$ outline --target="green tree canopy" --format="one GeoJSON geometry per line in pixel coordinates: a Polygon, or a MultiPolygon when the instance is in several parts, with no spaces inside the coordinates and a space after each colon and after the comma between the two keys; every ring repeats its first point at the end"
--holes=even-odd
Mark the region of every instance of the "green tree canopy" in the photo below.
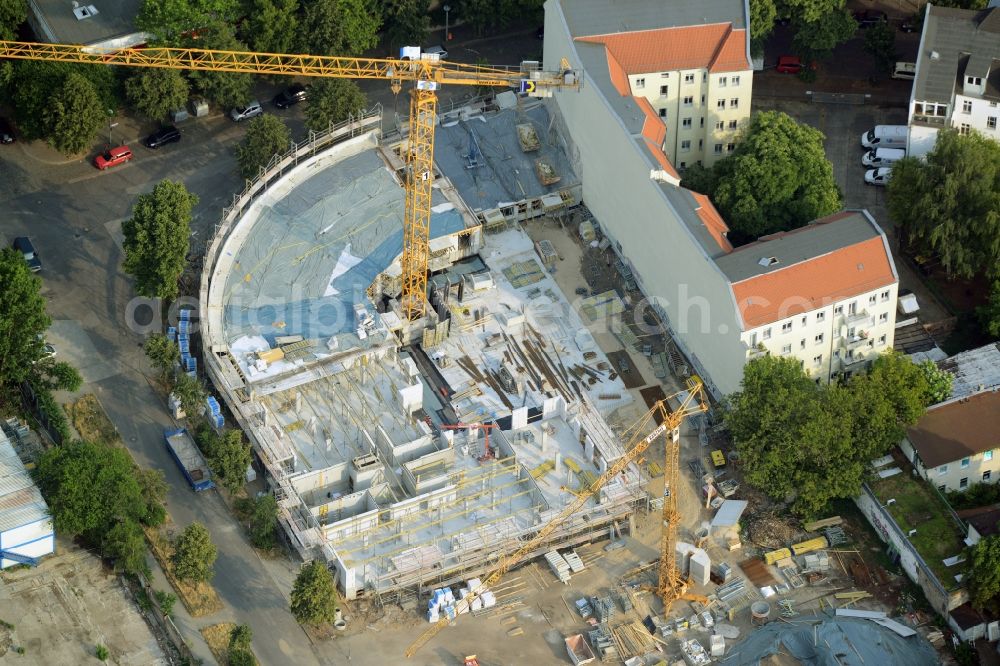
{"type": "Polygon", "coordinates": [[[314,131],[321,131],[327,129],[331,123],[338,123],[344,121],[351,114],[356,114],[367,107],[367,98],[354,81],[343,79],[321,79],[314,84],[312,88],[305,113],[307,126],[314,131]]]}
{"type": "Polygon", "coordinates": [[[11,40],[16,38],[17,28],[26,20],[28,7],[26,0],[0,0],[0,39],[5,40],[11,40]]]}
{"type": "Polygon", "coordinates": [[[174,540],[173,546],[174,550],[171,560],[174,572],[180,579],[190,581],[209,581],[214,574],[213,566],[217,556],[217,550],[210,537],[208,530],[201,523],[193,522],[174,540]]]}
{"type": "Polygon", "coordinates": [[[283,153],[288,150],[291,142],[291,134],[288,128],[279,117],[269,114],[265,114],[256,117],[251,120],[244,138],[236,148],[237,160],[241,175],[245,178],[250,179],[257,175],[260,168],[267,165],[274,155],[283,153]]]}
{"type": "Polygon", "coordinates": [[[997,598],[1000,593],[1000,535],[991,535],[982,539],[971,549],[970,558],[970,568],[967,581],[972,603],[975,607],[980,609],[995,608],[997,598]]]}
{"type": "Polygon", "coordinates": [[[234,494],[242,488],[246,482],[245,475],[252,459],[252,454],[249,444],[244,441],[242,431],[235,429],[228,429],[221,436],[213,438],[210,450],[206,452],[209,464],[213,472],[221,479],[221,483],[229,492],[234,494]]]}
{"type": "Polygon", "coordinates": [[[183,34],[219,23],[233,24],[241,13],[242,8],[240,0],[144,0],[143,5],[135,21],[137,27],[156,36],[157,40],[176,46],[183,34]]]}
{"type": "Polygon", "coordinates": [[[206,398],[206,394],[201,382],[197,379],[185,373],[181,373],[177,376],[172,389],[172,393],[177,397],[181,404],[182,408],[187,414],[194,415],[199,414],[203,408],[206,398]]]}
{"type": "Polygon", "coordinates": [[[472,26],[480,35],[506,28],[512,23],[519,20],[540,19],[543,0],[463,0],[456,12],[455,18],[463,20],[472,26]]]}
{"type": "MultiPolygon", "coordinates": [[[[792,48],[793,52],[800,56],[805,63],[828,59],[836,46],[850,39],[857,30],[857,23],[846,9],[841,8],[832,11],[812,21],[795,21],[796,34],[793,39],[792,48]]],[[[811,68],[803,67],[803,73],[812,73],[811,68]]]]}
{"type": "Polygon", "coordinates": [[[189,97],[189,84],[179,70],[160,68],[138,68],[127,80],[125,84],[126,97],[130,105],[140,114],[150,119],[161,120],[167,117],[172,110],[184,108],[189,97]]]}
{"type": "Polygon", "coordinates": [[[9,86],[10,95],[19,129],[27,140],[48,139],[52,129],[50,122],[50,101],[54,95],[64,90],[67,77],[71,74],[83,76],[91,83],[98,96],[102,119],[101,124],[107,121],[109,111],[113,112],[119,106],[119,85],[116,68],[99,65],[94,65],[49,61],[18,60],[14,63],[9,86]]]}
{"type": "Polygon", "coordinates": [[[251,648],[253,633],[249,625],[245,624],[241,624],[234,627],[230,633],[229,643],[228,647],[230,651],[235,650],[250,650],[251,648]]]}
{"type": "Polygon", "coordinates": [[[754,114],[733,154],[714,164],[710,178],[698,177],[695,182],[685,178],[684,186],[711,188],[704,194],[709,194],[730,226],[734,243],[740,244],[774,232],[793,229],[838,210],[841,205],[840,193],[833,177],[832,165],[826,158],[823,145],[824,137],[818,130],[797,122],[785,113],[770,111],[754,114]]]}
{"type": "Polygon", "coordinates": [[[864,40],[864,50],[873,57],[877,70],[884,75],[888,75],[892,72],[897,55],[895,48],[895,30],[886,22],[880,22],[866,29],[864,40]]]}
{"type": "Polygon", "coordinates": [[[249,519],[249,530],[251,543],[257,548],[268,549],[275,546],[275,535],[278,524],[278,508],[276,500],[272,494],[266,494],[256,499],[253,504],[253,509],[249,519]]]}
{"type": "Polygon", "coordinates": [[[166,519],[165,503],[168,487],[163,472],[157,469],[139,469],[135,474],[140,487],[145,506],[143,523],[150,526],[158,526],[163,524],[166,519]]]}
{"type": "Polygon", "coordinates": [[[300,6],[299,0],[251,0],[251,7],[247,21],[244,41],[250,45],[255,51],[273,53],[293,53],[298,39],[298,33],[300,6]]]}
{"type": "MultiPolygon", "coordinates": [[[[215,71],[190,71],[188,76],[198,93],[225,110],[240,106],[251,100],[253,80],[252,74],[215,71]]],[[[191,36],[185,37],[181,41],[185,46],[228,51],[249,51],[247,45],[237,39],[231,24],[214,20],[199,31],[197,39],[191,36]]]]}
{"type": "Polygon", "coordinates": [[[104,536],[101,546],[102,554],[113,561],[117,571],[129,573],[145,572],[148,568],[146,561],[146,544],[141,526],[133,520],[126,520],[116,521],[104,536]]]}
{"type": "Polygon", "coordinates": [[[143,345],[145,353],[155,368],[159,370],[162,378],[170,377],[180,360],[180,352],[177,344],[162,334],[153,334],[148,337],[143,345]]]}
{"type": "Polygon", "coordinates": [[[385,39],[388,44],[396,47],[407,45],[423,44],[429,30],[430,20],[428,15],[430,0],[383,0],[382,12],[385,30],[385,39]]]}
{"type": "Polygon", "coordinates": [[[945,370],[940,369],[933,361],[926,360],[918,364],[918,367],[924,376],[927,383],[927,390],[924,401],[927,406],[941,402],[947,399],[951,394],[954,378],[953,374],[945,370]]]}
{"type": "Polygon", "coordinates": [[[310,0],[304,7],[300,32],[300,48],[303,52],[318,55],[334,55],[355,56],[375,46],[378,41],[377,34],[382,18],[378,12],[372,10],[371,3],[367,3],[363,0],[310,0]]]}
{"type": "Polygon", "coordinates": [[[62,84],[51,96],[43,113],[43,119],[49,143],[61,153],[68,155],[79,154],[90,147],[98,131],[108,119],[107,111],[103,106],[96,90],[88,79],[78,73],[70,73],[64,80],[62,84]]]}
{"type": "Polygon", "coordinates": [[[57,390],[78,391],[83,382],[82,377],[77,369],[67,362],[61,361],[55,361],[50,357],[35,363],[31,369],[32,381],[35,387],[50,391],[57,390]]]}
{"type": "Polygon", "coordinates": [[[14,385],[28,378],[35,364],[45,354],[43,335],[52,322],[45,311],[45,301],[40,293],[41,281],[31,273],[22,255],[11,248],[3,248],[0,252],[0,295],[0,386],[14,385]]]}
{"type": "Polygon", "coordinates": [[[763,53],[764,43],[773,30],[775,21],[777,17],[777,8],[774,0],[750,0],[749,4],[750,20],[751,48],[754,53],[763,53]]]}
{"type": "Polygon", "coordinates": [[[140,195],[130,218],[123,223],[124,247],[124,270],[135,278],[137,292],[145,297],[170,299],[176,297],[179,288],[178,282],[184,271],[189,245],[191,213],[198,200],[196,196],[188,192],[182,184],[164,180],[155,186],[151,193],[140,195]]]}
{"type": "Polygon", "coordinates": [[[887,202],[890,215],[895,224],[901,227],[911,246],[920,253],[937,255],[948,274],[968,279],[982,272],[990,279],[1000,278],[1000,145],[976,133],[964,136],[951,129],[939,131],[934,149],[926,155],[926,161],[909,156],[893,165],[893,176],[887,187],[887,202]]]}
{"type": "Polygon", "coordinates": [[[781,16],[789,18],[798,23],[806,23],[813,22],[825,17],[832,12],[843,9],[845,5],[845,0],[776,0],[776,5],[781,16]]]}
{"type": "Polygon", "coordinates": [[[977,309],[977,314],[984,332],[993,339],[1000,338],[1000,280],[994,280],[990,290],[987,302],[982,306],[977,309]]]}
{"type": "Polygon", "coordinates": [[[299,623],[316,625],[335,621],[336,596],[332,574],[324,563],[318,560],[314,560],[302,567],[296,578],[291,592],[290,607],[291,612],[299,623]]]}

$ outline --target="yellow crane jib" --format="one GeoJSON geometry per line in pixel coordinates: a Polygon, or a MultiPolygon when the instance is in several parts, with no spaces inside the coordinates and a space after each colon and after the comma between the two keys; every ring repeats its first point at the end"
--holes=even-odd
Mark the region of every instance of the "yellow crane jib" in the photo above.
{"type": "Polygon", "coordinates": [[[400,58],[364,58],[247,52],[159,46],[117,49],[103,47],[11,41],[0,41],[0,58],[8,58],[272,75],[387,80],[394,92],[398,92],[403,81],[415,83],[411,95],[408,148],[405,157],[407,167],[400,305],[405,318],[411,322],[421,319],[425,310],[433,170],[434,131],[436,123],[436,90],[441,85],[459,85],[508,87],[533,96],[549,96],[554,89],[579,90],[581,83],[580,75],[563,59],[557,72],[544,72],[536,61],[527,61],[519,67],[500,67],[464,64],[441,60],[421,53],[419,47],[403,47],[400,58]]]}

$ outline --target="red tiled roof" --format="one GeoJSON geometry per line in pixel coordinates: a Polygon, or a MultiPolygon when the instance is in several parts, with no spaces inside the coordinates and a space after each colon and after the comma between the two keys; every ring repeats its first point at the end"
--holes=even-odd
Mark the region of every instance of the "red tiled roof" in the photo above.
{"type": "Polygon", "coordinates": [[[582,37],[578,41],[605,44],[625,73],[629,75],[659,71],[704,68],[714,72],[747,70],[751,68],[746,56],[746,30],[733,29],[731,22],[710,25],[690,26],[582,37]]]}
{"type": "Polygon", "coordinates": [[[895,278],[881,235],[781,269],[733,283],[732,288],[745,326],[752,328],[815,309],[836,301],[892,284],[895,278]]]}
{"type": "Polygon", "coordinates": [[[659,164],[663,170],[679,181],[680,176],[663,151],[661,145],[655,145],[648,139],[643,138],[643,142],[650,153],[659,164]]]}
{"type": "Polygon", "coordinates": [[[663,144],[666,136],[666,127],[664,123],[660,118],[647,99],[643,97],[635,97],[633,98],[644,113],[645,117],[642,131],[642,135],[658,147],[662,149],[663,144]]]}
{"type": "Polygon", "coordinates": [[[629,82],[626,75],[620,63],[609,50],[605,47],[605,54],[607,58],[610,78],[612,83],[621,95],[624,96],[631,94],[629,82]]]}
{"type": "Polygon", "coordinates": [[[725,235],[730,229],[710,200],[706,195],[691,191],[692,196],[694,197],[697,203],[696,213],[713,238],[724,251],[728,253],[733,251],[733,247],[725,235]]]}

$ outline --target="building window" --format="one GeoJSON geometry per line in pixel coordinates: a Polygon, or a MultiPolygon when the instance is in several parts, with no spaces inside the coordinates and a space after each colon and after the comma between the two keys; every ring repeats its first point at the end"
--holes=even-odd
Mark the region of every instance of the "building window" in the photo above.
{"type": "Polygon", "coordinates": [[[942,484],[938,486],[938,490],[942,493],[945,493],[946,491],[946,486],[942,484]]]}
{"type": "Polygon", "coordinates": [[[707,83],[707,78],[708,80],[707,73],[708,72],[703,72],[702,77],[702,81],[703,83],[707,83]]]}
{"type": "Polygon", "coordinates": [[[875,305],[877,300],[876,295],[872,294],[869,298],[869,305],[871,306],[875,305]]]}
{"type": "Polygon", "coordinates": [[[856,301],[852,302],[848,305],[848,315],[855,315],[857,311],[857,302],[856,301]]]}
{"type": "Polygon", "coordinates": [[[635,81],[634,87],[638,89],[643,89],[645,85],[645,78],[636,78],[635,81]]]}
{"type": "Polygon", "coordinates": [[[685,152],[690,150],[691,144],[690,140],[685,140],[681,141],[681,151],[685,151],[685,152]]]}
{"type": "Polygon", "coordinates": [[[803,349],[803,351],[806,347],[806,338],[805,340],[804,338],[800,340],[800,349],[803,349]]]}
{"type": "Polygon", "coordinates": [[[737,98],[731,98],[730,101],[730,108],[735,109],[739,108],[739,99],[737,98]]]}
{"type": "Polygon", "coordinates": [[[666,108],[663,108],[659,109],[659,115],[662,119],[667,117],[667,110],[666,108]]]}
{"type": "Polygon", "coordinates": [[[733,76],[732,79],[732,85],[735,87],[740,85],[740,76],[733,76]]]}
{"type": "Polygon", "coordinates": [[[969,100],[964,100],[962,106],[962,114],[971,114],[972,110],[972,102],[969,100]]]}
{"type": "Polygon", "coordinates": [[[823,356],[822,355],[818,355],[813,358],[813,362],[815,366],[819,366],[822,365],[823,356]]]}
{"type": "Polygon", "coordinates": [[[825,312],[820,311],[816,315],[816,321],[819,322],[823,322],[825,319],[825,312]]]}
{"type": "Polygon", "coordinates": [[[982,473],[982,480],[983,482],[987,482],[991,480],[991,472],[992,471],[988,470],[982,473]]]}
{"type": "Polygon", "coordinates": [[[847,337],[850,339],[854,339],[856,336],[856,327],[849,327],[847,333],[847,337]]]}
{"type": "Polygon", "coordinates": [[[663,72],[660,74],[661,78],[670,78],[670,72],[663,72]]]}
{"type": "Polygon", "coordinates": [[[727,152],[732,153],[735,149],[735,143],[731,142],[727,144],[727,152]]]}
{"type": "Polygon", "coordinates": [[[821,333],[815,336],[815,343],[817,344],[821,344],[824,339],[824,335],[825,334],[821,333]]]}
{"type": "Polygon", "coordinates": [[[803,316],[801,320],[802,327],[807,325],[807,316],[803,316]]]}
{"type": "Polygon", "coordinates": [[[968,477],[962,477],[959,484],[960,489],[964,489],[968,487],[968,477]]]}
{"type": "Polygon", "coordinates": [[[680,164],[679,170],[683,172],[685,169],[686,171],[686,162],[682,161],[680,164]]]}
{"type": "Polygon", "coordinates": [[[883,302],[887,302],[889,300],[890,296],[890,291],[886,290],[881,293],[881,299],[883,302]]]}
{"type": "Polygon", "coordinates": [[[988,462],[992,460],[993,458],[993,450],[990,450],[983,453],[983,460],[988,462]]]}
{"type": "Polygon", "coordinates": [[[670,88],[666,85],[661,85],[660,88],[660,96],[665,97],[668,95],[668,88],[670,88]]]}
{"type": "Polygon", "coordinates": [[[699,151],[703,150],[704,142],[702,139],[699,139],[698,146],[699,151]]]}
{"type": "Polygon", "coordinates": [[[683,99],[683,104],[686,106],[692,106],[693,104],[693,97],[691,96],[685,96],[683,99]]]}
{"type": "Polygon", "coordinates": [[[684,83],[689,84],[694,83],[694,81],[695,77],[693,73],[689,73],[684,75],[684,83]]]}
{"type": "Polygon", "coordinates": [[[724,110],[726,107],[726,101],[723,99],[719,99],[717,102],[717,109],[724,110]]]}
{"type": "Polygon", "coordinates": [[[961,460],[960,465],[962,469],[968,468],[970,464],[970,459],[971,458],[967,457],[961,460]]]}
{"type": "Polygon", "coordinates": [[[966,123],[962,123],[959,127],[959,133],[962,135],[968,135],[970,131],[970,125],[966,123]]]}
{"type": "Polygon", "coordinates": [[[763,331],[763,337],[762,335],[763,340],[768,340],[771,338],[772,330],[770,327],[763,331]]]}
{"type": "Polygon", "coordinates": [[[948,465],[942,465],[937,468],[937,472],[938,476],[943,476],[947,474],[948,470],[948,465]]]}
{"type": "Polygon", "coordinates": [[[793,326],[792,322],[786,322],[782,324],[782,333],[786,333],[792,330],[792,326],[793,326]]]}
{"type": "Polygon", "coordinates": [[[993,116],[989,116],[987,119],[987,129],[995,130],[997,126],[997,117],[993,116]]]}
{"type": "Polygon", "coordinates": [[[715,125],[715,130],[720,131],[724,130],[725,124],[723,121],[717,121],[715,125]]]}
{"type": "Polygon", "coordinates": [[[886,323],[888,320],[888,313],[881,313],[879,317],[879,322],[882,323],[886,323]]]}
{"type": "Polygon", "coordinates": [[[730,120],[728,124],[728,126],[730,130],[734,130],[738,128],[738,121],[736,120],[730,120]]]}
{"type": "Polygon", "coordinates": [[[723,144],[719,143],[714,145],[714,154],[718,155],[722,153],[723,144]]]}
{"type": "Polygon", "coordinates": [[[843,313],[843,306],[841,305],[836,305],[834,309],[834,313],[835,315],[839,315],[843,313]]]}
{"type": "Polygon", "coordinates": [[[786,355],[791,353],[791,344],[787,344],[782,347],[782,354],[786,355]]]}
{"type": "Polygon", "coordinates": [[[720,76],[718,80],[718,85],[721,87],[726,87],[728,82],[726,76],[720,76]]]}
{"type": "Polygon", "coordinates": [[[887,340],[887,336],[883,334],[879,338],[879,344],[880,346],[884,346],[886,344],[887,340]]]}
{"type": "Polygon", "coordinates": [[[689,118],[684,118],[682,121],[682,127],[686,128],[690,128],[692,124],[692,120],[689,116],[689,118]]]}

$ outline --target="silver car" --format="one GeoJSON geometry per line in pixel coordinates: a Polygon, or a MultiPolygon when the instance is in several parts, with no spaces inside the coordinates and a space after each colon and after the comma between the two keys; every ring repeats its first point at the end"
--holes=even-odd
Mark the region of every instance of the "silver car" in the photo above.
{"type": "Polygon", "coordinates": [[[231,119],[238,122],[255,117],[263,113],[263,109],[260,103],[256,100],[252,100],[244,106],[235,108],[231,110],[230,115],[231,119]]]}

